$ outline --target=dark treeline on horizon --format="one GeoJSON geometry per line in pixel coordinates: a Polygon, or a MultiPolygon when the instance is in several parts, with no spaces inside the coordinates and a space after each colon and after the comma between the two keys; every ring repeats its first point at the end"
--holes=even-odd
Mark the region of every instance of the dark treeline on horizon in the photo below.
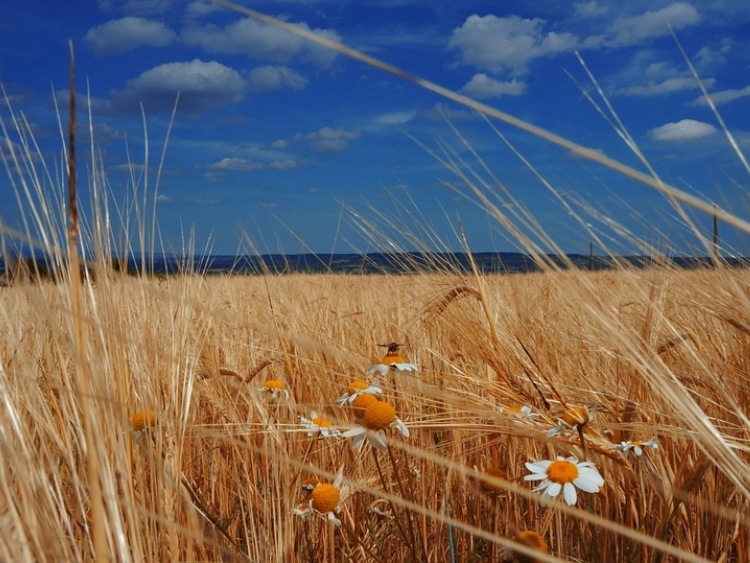
{"type": "MultiPolygon", "coordinates": [[[[144,272],[148,275],[166,275],[186,272],[213,275],[227,274],[240,275],[308,273],[381,274],[404,274],[420,272],[468,272],[472,270],[472,260],[479,271],[486,274],[526,273],[540,271],[544,268],[576,269],[599,271],[626,267],[641,268],[651,267],[706,268],[715,266],[711,257],[696,257],[602,256],[575,254],[538,256],[536,260],[529,254],[484,252],[474,253],[447,253],[402,252],[396,253],[341,254],[326,255],[304,254],[277,254],[236,256],[222,255],[186,257],[166,256],[141,257],[133,255],[126,260],[116,259],[111,260],[112,269],[134,275],[144,272]]],[[[0,256],[0,275],[7,277],[54,278],[61,261],[42,256],[20,258],[0,256]]],[[[750,258],[721,258],[722,265],[733,267],[744,267],[750,264],[750,258]]],[[[90,263],[88,270],[95,271],[90,263]]]]}

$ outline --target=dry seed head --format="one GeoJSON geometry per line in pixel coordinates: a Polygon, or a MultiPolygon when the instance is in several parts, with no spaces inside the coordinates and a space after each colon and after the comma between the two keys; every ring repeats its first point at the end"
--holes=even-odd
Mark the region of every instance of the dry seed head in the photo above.
{"type": "Polygon", "coordinates": [[[397,418],[395,410],[391,405],[382,401],[375,401],[368,405],[364,412],[363,418],[365,427],[374,430],[382,430],[390,426],[397,418]]]}
{"type": "Polygon", "coordinates": [[[368,406],[374,403],[378,402],[378,400],[375,396],[368,394],[360,394],[352,403],[352,407],[357,417],[363,417],[368,406]]]}
{"type": "Polygon", "coordinates": [[[338,505],[340,497],[340,492],[338,488],[329,483],[323,483],[316,485],[312,492],[312,500],[311,504],[314,509],[321,513],[325,513],[333,511],[338,505]]]}
{"type": "Polygon", "coordinates": [[[152,410],[137,411],[131,418],[130,422],[133,430],[140,431],[156,424],[157,420],[157,413],[152,410]]]}

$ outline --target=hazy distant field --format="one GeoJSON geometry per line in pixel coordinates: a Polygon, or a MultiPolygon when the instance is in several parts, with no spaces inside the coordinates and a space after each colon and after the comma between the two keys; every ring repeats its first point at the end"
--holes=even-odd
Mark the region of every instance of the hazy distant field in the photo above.
{"type": "Polygon", "coordinates": [[[748,537],[748,387],[750,332],[747,277],[745,271],[655,271],[536,274],[463,278],[449,274],[382,276],[313,275],[150,279],[100,275],[93,286],[83,286],[85,359],[80,363],[90,372],[94,402],[83,402],[76,391],[68,285],[22,284],[0,289],[0,311],[6,328],[0,337],[1,435],[0,552],[4,560],[86,560],[92,556],[82,405],[90,406],[104,500],[106,544],[117,560],[388,561],[499,561],[511,554],[504,546],[522,530],[534,530],[547,542],[550,554],[564,560],[606,561],[709,560],[746,561],[748,537]],[[542,508],[525,463],[571,455],[584,459],[578,431],[546,436],[568,407],[599,407],[592,421],[581,429],[587,456],[605,480],[598,494],[579,490],[574,508],[568,508],[561,495],[542,508]],[[387,428],[388,449],[353,449],[351,439],[309,437],[299,420],[315,411],[342,432],[357,425],[353,409],[336,403],[354,379],[379,383],[410,436],[387,428]],[[400,342],[405,361],[419,364],[419,372],[370,377],[364,371],[385,353],[377,344],[400,342]],[[331,512],[342,524],[335,526],[324,509],[300,517],[311,501],[304,483],[335,482],[341,496],[331,512]],[[654,438],[659,448],[644,448],[642,457],[612,449],[622,441],[654,438]],[[282,381],[289,393],[273,398],[262,389],[268,380],[282,381]],[[502,409],[526,405],[541,416],[526,419],[502,409]],[[478,472],[501,469],[507,478],[483,483],[478,472]]]}

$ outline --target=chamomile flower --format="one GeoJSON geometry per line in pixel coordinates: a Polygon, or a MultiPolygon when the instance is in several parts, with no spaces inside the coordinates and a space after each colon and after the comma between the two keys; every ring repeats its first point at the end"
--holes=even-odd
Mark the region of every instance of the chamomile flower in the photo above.
{"type": "Polygon", "coordinates": [[[337,438],[341,437],[341,432],[332,425],[331,421],[318,416],[317,412],[313,411],[312,410],[310,418],[300,417],[300,422],[307,431],[307,435],[311,437],[328,438],[337,438]]]}
{"type": "Polygon", "coordinates": [[[513,417],[517,418],[530,419],[535,419],[540,417],[539,413],[534,412],[532,408],[527,405],[520,407],[506,407],[502,408],[502,414],[513,417]]]}
{"type": "Polygon", "coordinates": [[[339,475],[334,483],[319,483],[315,485],[311,492],[309,501],[295,508],[292,512],[304,520],[312,514],[316,514],[325,518],[336,526],[340,526],[341,522],[338,518],[336,514],[339,508],[339,503],[341,499],[341,484],[343,480],[343,476],[339,475]]]}
{"type": "Polygon", "coordinates": [[[153,410],[142,410],[134,413],[130,419],[131,428],[136,432],[142,431],[155,425],[158,420],[158,414],[153,410]]]}
{"type": "Polygon", "coordinates": [[[580,461],[574,457],[563,458],[558,456],[555,461],[547,460],[524,464],[532,473],[524,477],[524,481],[543,481],[532,490],[543,493],[541,504],[546,504],[550,499],[556,498],[562,490],[564,501],[571,506],[577,502],[577,494],[576,489],[591,493],[597,493],[604,484],[604,480],[596,468],[594,462],[580,461]]]}
{"type": "MultiPolygon", "coordinates": [[[[532,530],[526,530],[518,533],[513,539],[513,541],[527,548],[546,554],[547,552],[547,543],[543,536],[532,530]]],[[[513,552],[513,561],[520,563],[533,563],[537,561],[536,558],[516,552],[513,552]]]]}
{"type": "Polygon", "coordinates": [[[285,400],[289,400],[290,394],[284,382],[280,380],[272,379],[265,381],[262,392],[268,396],[270,400],[275,401],[284,398],[285,400]]]}
{"type": "Polygon", "coordinates": [[[381,508],[380,504],[384,503],[385,501],[381,499],[373,502],[369,507],[369,511],[381,517],[393,521],[394,517],[391,511],[387,509],[381,508]]]}
{"type": "Polygon", "coordinates": [[[563,414],[562,418],[558,420],[558,424],[547,432],[547,437],[557,436],[567,430],[575,429],[580,430],[592,420],[596,411],[596,406],[592,407],[572,407],[567,409],[563,414]]]}
{"type": "Polygon", "coordinates": [[[415,372],[419,369],[417,364],[407,362],[399,352],[399,348],[403,345],[393,342],[379,347],[387,347],[387,352],[383,357],[380,362],[372,365],[366,371],[371,375],[377,375],[386,376],[390,371],[399,372],[415,372]]]}
{"type": "Polygon", "coordinates": [[[381,449],[387,448],[387,443],[384,430],[388,428],[396,429],[404,438],[409,438],[409,431],[407,427],[396,415],[395,409],[387,403],[376,400],[368,405],[365,409],[362,418],[363,426],[353,428],[344,432],[343,436],[349,438],[353,438],[353,446],[360,449],[366,437],[372,446],[381,449]]]}
{"type": "Polygon", "coordinates": [[[646,441],[623,441],[618,445],[614,446],[614,450],[623,452],[626,456],[628,452],[633,451],[637,457],[643,455],[644,448],[658,448],[658,444],[656,438],[652,438],[646,441]]]}
{"type": "Polygon", "coordinates": [[[371,385],[361,381],[355,380],[350,383],[346,393],[337,399],[337,404],[342,407],[348,404],[352,404],[361,394],[377,395],[382,393],[382,389],[375,385],[371,385]]]}

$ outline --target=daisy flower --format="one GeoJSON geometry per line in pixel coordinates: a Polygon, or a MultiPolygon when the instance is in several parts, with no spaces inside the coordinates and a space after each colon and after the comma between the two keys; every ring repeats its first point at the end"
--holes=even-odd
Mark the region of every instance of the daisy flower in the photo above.
{"type": "Polygon", "coordinates": [[[284,382],[279,380],[272,379],[265,381],[262,391],[266,395],[267,394],[270,400],[275,401],[283,397],[285,400],[289,400],[290,394],[284,382]]]}
{"type": "Polygon", "coordinates": [[[551,498],[556,498],[562,490],[565,502],[572,507],[577,501],[577,494],[576,489],[591,493],[597,493],[604,484],[604,480],[596,468],[594,462],[580,461],[574,457],[563,458],[558,456],[555,461],[547,460],[524,464],[532,473],[524,477],[524,481],[543,481],[532,490],[543,493],[541,504],[545,505],[551,498]]]}
{"type": "Polygon", "coordinates": [[[510,416],[518,418],[531,419],[535,419],[540,417],[539,413],[534,412],[530,406],[525,405],[521,407],[506,407],[502,408],[501,413],[510,416]]]}
{"type": "Polygon", "coordinates": [[[300,505],[291,512],[304,520],[312,514],[316,514],[325,518],[336,526],[340,526],[341,522],[338,518],[336,514],[339,508],[339,503],[341,499],[341,484],[343,480],[343,476],[339,475],[334,483],[319,483],[315,485],[311,492],[309,501],[300,505]]]}
{"type": "Polygon", "coordinates": [[[363,426],[350,429],[343,433],[343,436],[347,438],[353,438],[353,446],[360,449],[366,437],[372,446],[381,449],[387,448],[387,443],[384,430],[387,428],[397,429],[404,438],[409,438],[409,431],[405,424],[396,415],[395,409],[390,405],[382,401],[375,400],[365,408],[362,418],[363,426]]]}
{"type": "Polygon", "coordinates": [[[595,407],[572,407],[567,409],[563,414],[562,419],[558,419],[558,424],[547,432],[547,437],[552,437],[560,434],[569,429],[574,429],[579,430],[592,421],[597,408],[595,407]]]}
{"type": "Polygon", "coordinates": [[[406,362],[399,352],[399,348],[403,345],[393,342],[386,345],[377,345],[381,347],[387,347],[387,352],[380,362],[368,367],[367,372],[371,375],[379,375],[386,376],[390,371],[403,372],[415,372],[419,369],[417,364],[406,362]]]}
{"type": "Polygon", "coordinates": [[[341,437],[341,433],[338,429],[334,427],[330,421],[322,417],[319,417],[315,411],[312,411],[310,418],[300,417],[300,422],[307,431],[307,435],[311,437],[328,438],[337,438],[341,437]]]}
{"type": "Polygon", "coordinates": [[[389,520],[395,519],[390,510],[385,509],[381,508],[380,503],[385,502],[382,500],[377,500],[372,503],[369,508],[369,511],[381,517],[385,518],[389,520]]]}
{"type": "Polygon", "coordinates": [[[623,441],[618,445],[614,446],[614,450],[623,452],[623,454],[626,454],[632,450],[636,456],[640,456],[643,454],[644,448],[658,448],[658,444],[656,438],[652,438],[646,441],[623,441]]]}
{"type": "Polygon", "coordinates": [[[153,410],[144,410],[135,412],[130,419],[131,428],[135,431],[138,432],[151,427],[157,423],[158,418],[157,413],[153,410]]]}
{"type": "MultiPolygon", "coordinates": [[[[513,539],[513,541],[527,548],[546,554],[547,552],[547,543],[543,536],[532,530],[526,530],[518,533],[513,539]]],[[[536,559],[518,552],[514,552],[514,558],[513,560],[519,563],[532,563],[536,561],[536,559]]]]}
{"type": "Polygon", "coordinates": [[[360,395],[365,394],[374,395],[382,393],[382,389],[375,385],[371,385],[359,380],[355,380],[350,383],[346,393],[337,399],[337,404],[341,407],[354,402],[360,395]]]}

